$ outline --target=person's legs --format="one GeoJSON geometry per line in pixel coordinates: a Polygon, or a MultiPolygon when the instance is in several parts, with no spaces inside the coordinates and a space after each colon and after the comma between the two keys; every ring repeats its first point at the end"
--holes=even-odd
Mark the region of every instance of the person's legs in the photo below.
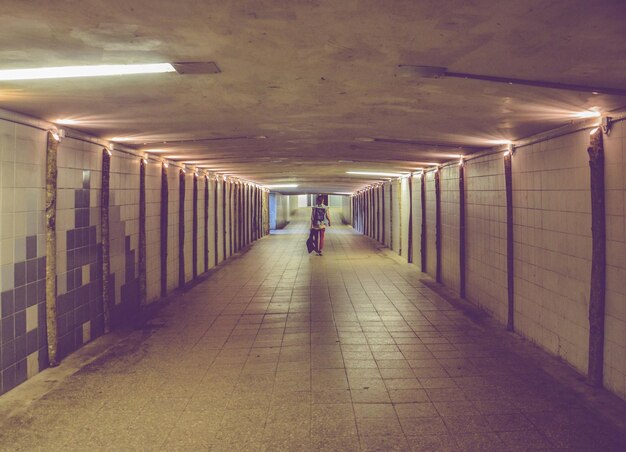
{"type": "Polygon", "coordinates": [[[314,247],[315,252],[319,254],[320,250],[320,230],[318,229],[312,229],[313,239],[313,243],[314,241],[315,249],[314,247]]]}

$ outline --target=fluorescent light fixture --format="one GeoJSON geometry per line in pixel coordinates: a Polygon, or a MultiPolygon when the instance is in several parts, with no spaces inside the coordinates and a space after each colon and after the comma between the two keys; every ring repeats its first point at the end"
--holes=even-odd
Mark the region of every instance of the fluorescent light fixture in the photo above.
{"type": "Polygon", "coordinates": [[[359,171],[347,171],[346,174],[357,175],[372,176],[393,177],[399,177],[403,174],[395,173],[379,172],[359,171]]]}
{"type": "Polygon", "coordinates": [[[299,186],[296,184],[271,184],[269,185],[265,185],[266,188],[295,188],[299,186]]]}
{"type": "Polygon", "coordinates": [[[593,87],[582,85],[575,85],[556,82],[536,80],[531,80],[476,74],[465,73],[448,71],[447,67],[429,66],[399,64],[396,68],[396,74],[402,77],[415,77],[439,79],[446,77],[450,77],[500,83],[511,85],[517,85],[530,86],[553,89],[568,90],[598,94],[598,93],[613,95],[626,96],[626,90],[618,88],[602,87],[593,87]]]}
{"type": "Polygon", "coordinates": [[[43,79],[68,78],[103,76],[125,75],[176,72],[175,68],[169,63],[157,63],[155,64],[108,65],[76,66],[52,67],[43,68],[15,69],[0,70],[0,81],[34,80],[43,79]]]}

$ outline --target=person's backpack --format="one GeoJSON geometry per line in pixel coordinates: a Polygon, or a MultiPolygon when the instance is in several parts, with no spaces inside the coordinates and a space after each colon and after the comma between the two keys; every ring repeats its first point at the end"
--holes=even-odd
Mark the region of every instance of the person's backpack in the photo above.
{"type": "Polygon", "coordinates": [[[324,208],[314,207],[314,211],[313,216],[315,222],[323,223],[325,219],[325,215],[326,211],[324,208]]]}

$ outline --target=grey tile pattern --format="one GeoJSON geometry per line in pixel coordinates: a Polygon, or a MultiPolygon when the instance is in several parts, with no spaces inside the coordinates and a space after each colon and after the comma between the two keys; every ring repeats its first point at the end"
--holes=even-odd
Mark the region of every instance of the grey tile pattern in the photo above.
{"type": "Polygon", "coordinates": [[[160,311],[159,316],[110,352],[64,382],[20,417],[0,426],[0,448],[67,450],[85,449],[138,450],[339,450],[343,451],[394,450],[494,450],[623,450],[624,432],[607,422],[585,398],[558,382],[520,352],[519,344],[502,342],[502,334],[472,320],[421,282],[419,271],[378,250],[372,241],[342,226],[329,229],[324,257],[310,256],[305,252],[306,225],[291,224],[285,231],[256,243],[243,257],[234,260],[160,311]]]}
{"type": "Polygon", "coordinates": [[[16,238],[14,256],[22,259],[13,263],[11,270],[12,282],[2,287],[13,287],[0,293],[0,394],[8,391],[26,380],[28,371],[27,364],[27,356],[39,351],[39,369],[43,369],[47,365],[46,346],[45,313],[45,256],[38,256],[38,235],[33,235],[25,237],[16,238]],[[26,309],[36,306],[37,314],[37,326],[27,332],[26,309]]]}
{"type": "Polygon", "coordinates": [[[101,244],[97,242],[97,225],[90,223],[90,204],[91,170],[82,170],[82,187],[74,190],[74,228],[65,231],[66,237],[66,273],[59,276],[65,279],[65,291],[59,294],[57,300],[57,314],[59,341],[58,354],[61,359],[84,344],[83,324],[90,321],[90,339],[103,334],[102,295],[102,257],[101,244]]]}

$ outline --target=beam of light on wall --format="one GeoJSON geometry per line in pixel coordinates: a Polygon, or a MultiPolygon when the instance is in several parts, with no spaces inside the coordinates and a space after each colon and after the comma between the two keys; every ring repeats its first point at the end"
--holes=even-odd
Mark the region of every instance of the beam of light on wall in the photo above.
{"type": "Polygon", "coordinates": [[[0,81],[34,80],[43,79],[69,78],[105,76],[124,75],[147,74],[158,73],[177,72],[170,63],[157,63],[155,64],[110,65],[78,66],[52,67],[42,68],[18,69],[12,69],[0,70],[0,81]]]}
{"type": "Polygon", "coordinates": [[[264,185],[264,187],[269,188],[296,188],[299,186],[296,184],[271,184],[269,185],[264,185]]]}
{"type": "Polygon", "coordinates": [[[403,174],[395,173],[379,172],[359,171],[347,171],[346,174],[356,175],[371,176],[393,177],[399,177],[403,174]]]}

